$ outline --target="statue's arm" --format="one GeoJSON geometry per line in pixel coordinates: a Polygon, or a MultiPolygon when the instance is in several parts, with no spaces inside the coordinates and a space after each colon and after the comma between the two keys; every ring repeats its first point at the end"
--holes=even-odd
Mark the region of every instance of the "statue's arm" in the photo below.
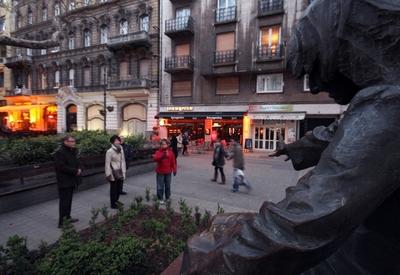
{"type": "Polygon", "coordinates": [[[258,214],[225,214],[216,216],[210,229],[189,240],[184,256],[181,274],[261,274],[276,275],[299,274],[323,260],[336,250],[355,228],[359,226],[368,215],[400,186],[400,172],[398,166],[400,159],[399,147],[400,139],[397,133],[400,132],[400,102],[399,89],[378,92],[379,98],[363,101],[349,110],[342,120],[333,139],[324,151],[316,168],[301,178],[296,186],[287,189],[285,199],[276,204],[265,202],[258,214]]]}

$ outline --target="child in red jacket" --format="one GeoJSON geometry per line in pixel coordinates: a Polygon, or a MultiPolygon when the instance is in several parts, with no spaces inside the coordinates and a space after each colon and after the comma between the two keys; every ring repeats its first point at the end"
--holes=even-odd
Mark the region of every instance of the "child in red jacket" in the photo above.
{"type": "Polygon", "coordinates": [[[171,172],[175,177],[177,170],[175,156],[173,152],[169,147],[166,139],[162,139],[160,143],[160,149],[152,156],[157,163],[156,171],[157,177],[157,197],[161,204],[165,203],[163,199],[164,193],[165,189],[165,200],[169,200],[171,193],[170,189],[171,179],[171,172]]]}

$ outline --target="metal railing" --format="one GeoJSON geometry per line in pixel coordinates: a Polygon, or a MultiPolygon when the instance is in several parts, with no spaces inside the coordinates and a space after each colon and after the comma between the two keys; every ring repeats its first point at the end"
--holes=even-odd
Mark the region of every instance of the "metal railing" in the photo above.
{"type": "Polygon", "coordinates": [[[132,88],[150,88],[151,86],[151,80],[146,78],[139,78],[131,76],[125,76],[123,77],[115,78],[111,78],[109,82],[109,89],[113,89],[132,88]]]}
{"type": "Polygon", "coordinates": [[[258,9],[259,15],[263,15],[271,13],[271,12],[283,10],[283,0],[259,0],[259,11],[258,9]]]}
{"type": "Polygon", "coordinates": [[[80,85],[82,86],[77,86],[75,87],[77,91],[78,92],[94,92],[103,91],[104,87],[104,85],[80,85]]]}
{"type": "Polygon", "coordinates": [[[148,33],[145,31],[140,31],[138,32],[137,32],[121,35],[116,36],[112,37],[109,38],[107,44],[110,45],[120,44],[130,42],[141,42],[148,41],[149,39],[148,33]]]}
{"type": "Polygon", "coordinates": [[[8,57],[6,59],[6,64],[12,63],[23,62],[32,62],[32,56],[24,55],[16,55],[18,56],[8,57]]]}
{"type": "Polygon", "coordinates": [[[165,60],[165,69],[166,71],[177,70],[193,70],[194,63],[194,59],[190,56],[188,55],[184,55],[186,56],[177,56],[167,57],[165,60]]]}
{"type": "Polygon", "coordinates": [[[258,59],[266,60],[264,59],[271,59],[280,58],[283,56],[284,50],[283,46],[281,43],[280,45],[268,46],[259,46],[258,51],[257,49],[258,59]]]}
{"type": "Polygon", "coordinates": [[[174,19],[166,20],[165,25],[165,32],[167,33],[183,31],[189,30],[187,31],[193,31],[193,20],[191,16],[186,16],[182,17],[178,17],[174,19]]]}
{"type": "Polygon", "coordinates": [[[236,6],[232,6],[230,7],[224,8],[220,8],[216,10],[216,19],[215,19],[217,23],[228,22],[237,20],[236,19],[236,14],[237,8],[236,6]]]}
{"type": "Polygon", "coordinates": [[[214,64],[215,64],[234,63],[236,60],[236,50],[229,50],[225,51],[216,51],[214,55],[214,64]]]}

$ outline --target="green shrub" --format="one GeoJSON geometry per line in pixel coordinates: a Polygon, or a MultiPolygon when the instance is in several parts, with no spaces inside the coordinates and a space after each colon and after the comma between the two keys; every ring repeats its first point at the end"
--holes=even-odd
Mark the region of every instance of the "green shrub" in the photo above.
{"type": "Polygon", "coordinates": [[[165,232],[166,228],[166,224],[157,220],[153,218],[152,219],[146,220],[142,222],[143,229],[144,231],[149,233],[152,236],[160,236],[165,232]]]}
{"type": "Polygon", "coordinates": [[[33,266],[30,261],[29,256],[29,251],[26,245],[26,238],[19,237],[18,235],[14,235],[8,239],[7,243],[5,248],[0,246],[0,274],[14,274],[19,275],[28,274],[32,274],[33,270],[33,266]]]}
{"type": "Polygon", "coordinates": [[[142,148],[146,141],[144,135],[131,135],[126,137],[125,140],[126,143],[131,145],[133,149],[134,150],[138,150],[142,148]]]}

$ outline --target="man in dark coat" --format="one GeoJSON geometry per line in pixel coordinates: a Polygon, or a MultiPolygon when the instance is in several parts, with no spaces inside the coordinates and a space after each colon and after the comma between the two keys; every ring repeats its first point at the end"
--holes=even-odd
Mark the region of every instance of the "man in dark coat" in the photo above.
{"type": "Polygon", "coordinates": [[[220,184],[225,184],[226,180],[223,168],[225,164],[225,160],[228,156],[228,155],[225,150],[223,145],[220,141],[220,139],[218,139],[215,144],[213,155],[213,159],[212,164],[214,167],[214,178],[210,180],[216,182],[218,177],[218,169],[220,172],[221,176],[221,180],[220,184]]]}
{"type": "Polygon", "coordinates": [[[77,222],[79,219],[71,219],[71,207],[72,201],[73,191],[80,181],[80,177],[82,173],[75,139],[71,136],[67,136],[62,139],[62,144],[58,150],[54,153],[56,174],[59,196],[59,222],[58,227],[61,228],[63,223],[64,219],[68,219],[72,222],[77,222]]]}
{"type": "MultiPolygon", "coordinates": [[[[126,139],[122,136],[120,136],[121,144],[121,146],[124,152],[126,168],[127,170],[129,166],[129,162],[133,159],[133,149],[131,145],[126,143],[125,140],[126,139]]],[[[128,194],[124,191],[123,190],[123,182],[120,186],[120,192],[119,190],[120,195],[125,195],[128,194]]]]}

